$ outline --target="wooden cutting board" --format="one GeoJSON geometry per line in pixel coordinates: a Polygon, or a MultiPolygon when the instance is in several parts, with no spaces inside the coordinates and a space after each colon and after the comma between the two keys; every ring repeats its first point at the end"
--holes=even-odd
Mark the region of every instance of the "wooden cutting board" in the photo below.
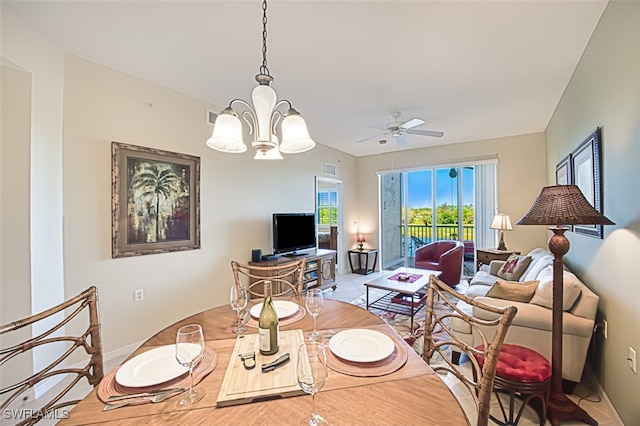
{"type": "Polygon", "coordinates": [[[216,406],[221,407],[248,403],[259,400],[280,398],[304,394],[297,381],[296,370],[298,348],[304,341],[304,335],[302,330],[280,331],[280,348],[278,354],[267,356],[260,355],[257,334],[242,335],[237,338],[218,396],[216,406]],[[267,373],[262,373],[260,365],[273,361],[285,353],[290,353],[290,361],[285,365],[267,373]],[[256,368],[249,370],[245,369],[239,355],[255,351],[256,357],[256,368]]]}

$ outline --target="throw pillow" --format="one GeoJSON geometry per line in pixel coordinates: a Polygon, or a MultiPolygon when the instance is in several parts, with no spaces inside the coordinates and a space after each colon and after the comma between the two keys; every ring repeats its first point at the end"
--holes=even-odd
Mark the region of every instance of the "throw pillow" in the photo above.
{"type": "Polygon", "coordinates": [[[531,261],[531,257],[527,256],[520,256],[512,253],[500,269],[497,274],[499,278],[509,281],[518,281],[528,266],[531,261]]]}
{"type": "MultiPolygon", "coordinates": [[[[547,267],[539,275],[540,282],[533,297],[529,303],[539,305],[551,309],[553,304],[553,271],[552,267],[547,267]]],[[[563,311],[569,311],[573,306],[580,295],[581,291],[578,278],[572,273],[565,270],[563,273],[563,311]]]]}
{"type": "Polygon", "coordinates": [[[497,280],[493,285],[485,296],[525,303],[529,303],[536,291],[539,281],[519,282],[497,280]]]}

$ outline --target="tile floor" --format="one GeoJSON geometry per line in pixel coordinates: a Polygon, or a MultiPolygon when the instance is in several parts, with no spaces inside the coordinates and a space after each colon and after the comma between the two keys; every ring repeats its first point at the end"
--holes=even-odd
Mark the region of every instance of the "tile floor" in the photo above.
{"type": "MultiPolygon", "coordinates": [[[[570,399],[577,403],[584,409],[597,421],[600,426],[624,426],[618,416],[603,399],[598,393],[598,386],[587,378],[577,386],[573,394],[569,395],[570,399]]],[[[351,302],[365,293],[364,283],[385,273],[375,272],[367,276],[355,274],[346,274],[337,276],[337,290],[328,289],[324,291],[325,298],[351,302]]],[[[443,379],[459,400],[463,408],[471,420],[471,424],[475,424],[475,403],[462,384],[454,377],[443,376],[443,379]]],[[[524,426],[535,425],[539,424],[538,416],[533,409],[527,406],[519,425],[524,426]]],[[[581,425],[585,423],[575,422],[564,422],[563,425],[581,425]]],[[[495,406],[499,413],[497,402],[495,406]]],[[[545,425],[551,425],[548,420],[545,425]]]]}

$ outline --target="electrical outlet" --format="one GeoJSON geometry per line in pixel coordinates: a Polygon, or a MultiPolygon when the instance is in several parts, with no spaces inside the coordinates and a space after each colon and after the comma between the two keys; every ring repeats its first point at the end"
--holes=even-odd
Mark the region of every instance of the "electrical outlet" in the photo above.
{"type": "Polygon", "coordinates": [[[607,338],[608,340],[608,322],[605,320],[603,320],[603,333],[605,341],[607,338]]]}
{"type": "Polygon", "coordinates": [[[144,293],[142,289],[139,289],[134,291],[134,302],[140,302],[144,300],[144,293]]]}
{"type": "Polygon", "coordinates": [[[631,347],[629,347],[629,354],[627,359],[629,362],[629,366],[635,374],[636,372],[637,374],[636,355],[636,351],[631,347]]]}

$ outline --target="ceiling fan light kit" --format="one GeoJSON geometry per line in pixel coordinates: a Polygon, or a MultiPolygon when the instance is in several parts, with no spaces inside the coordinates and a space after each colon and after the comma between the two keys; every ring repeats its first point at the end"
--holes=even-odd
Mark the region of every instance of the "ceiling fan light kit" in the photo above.
{"type": "Polygon", "coordinates": [[[216,150],[227,153],[241,153],[246,151],[247,147],[243,140],[242,127],[238,112],[234,109],[234,105],[242,108],[241,116],[249,128],[249,134],[254,136],[251,145],[256,151],[255,159],[273,160],[283,158],[281,153],[294,154],[309,151],[315,147],[315,142],[310,136],[305,122],[298,112],[293,108],[288,100],[277,101],[276,92],[269,86],[273,79],[268,70],[266,53],[267,49],[267,18],[266,14],[267,6],[266,0],[262,0],[263,18],[262,48],[263,60],[259,73],[255,78],[259,85],[252,90],[252,106],[241,99],[235,99],[230,102],[229,106],[222,111],[215,121],[212,135],[206,142],[207,146],[216,150]],[[281,119],[280,132],[276,130],[281,119]],[[278,133],[282,140],[279,144],[278,133]]]}
{"type": "MultiPolygon", "coordinates": [[[[401,113],[399,112],[394,112],[390,115],[393,117],[393,121],[388,123],[385,128],[379,129],[384,131],[383,133],[368,137],[357,141],[358,144],[380,136],[387,135],[393,136],[399,146],[404,146],[407,142],[404,136],[406,134],[433,137],[442,137],[445,133],[441,131],[423,130],[415,129],[413,128],[425,124],[425,120],[416,117],[404,122],[399,120],[401,113]]],[[[382,145],[386,143],[386,140],[382,139],[378,143],[382,145]]]]}

